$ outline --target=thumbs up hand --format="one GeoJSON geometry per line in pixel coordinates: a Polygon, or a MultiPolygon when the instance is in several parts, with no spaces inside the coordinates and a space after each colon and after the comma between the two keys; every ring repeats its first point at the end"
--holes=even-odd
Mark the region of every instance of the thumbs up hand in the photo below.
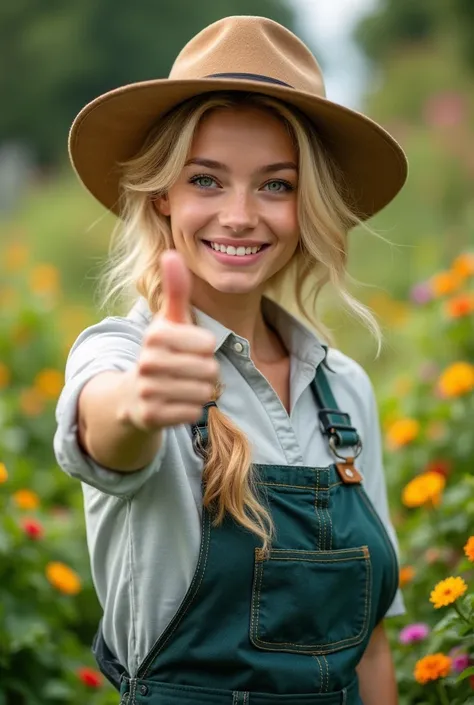
{"type": "Polygon", "coordinates": [[[208,331],[193,325],[191,315],[191,276],[180,254],[175,251],[166,251],[160,260],[163,295],[164,299],[162,309],[153,319],[144,336],[142,350],[135,372],[135,391],[128,410],[127,418],[136,427],[145,431],[156,431],[168,426],[197,422],[202,412],[202,406],[210,400],[218,377],[219,367],[214,357],[215,337],[208,331]]]}

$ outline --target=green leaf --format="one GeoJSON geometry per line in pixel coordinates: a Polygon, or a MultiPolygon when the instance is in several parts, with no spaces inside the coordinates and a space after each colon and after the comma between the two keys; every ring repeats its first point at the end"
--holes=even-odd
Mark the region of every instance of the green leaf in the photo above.
{"type": "Polygon", "coordinates": [[[461,673],[458,677],[456,681],[457,682],[458,682],[462,681],[471,676],[474,676],[474,666],[470,666],[461,673]]]}

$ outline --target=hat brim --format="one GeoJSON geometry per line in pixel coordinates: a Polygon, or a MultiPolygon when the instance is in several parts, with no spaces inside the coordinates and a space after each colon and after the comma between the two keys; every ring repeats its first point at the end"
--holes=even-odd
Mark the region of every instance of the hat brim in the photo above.
{"type": "Polygon", "coordinates": [[[208,92],[233,90],[260,93],[283,100],[306,114],[315,126],[318,133],[340,169],[351,194],[351,205],[362,220],[368,219],[387,205],[401,189],[407,179],[407,160],[401,147],[382,127],[362,114],[328,100],[283,86],[252,80],[212,78],[213,79],[181,80],[160,79],[130,84],[113,90],[97,98],[83,108],[74,121],[69,136],[69,153],[74,168],[79,178],[92,195],[109,210],[119,216],[119,189],[120,171],[118,164],[132,158],[140,149],[151,127],[160,117],[185,100],[208,92]]]}

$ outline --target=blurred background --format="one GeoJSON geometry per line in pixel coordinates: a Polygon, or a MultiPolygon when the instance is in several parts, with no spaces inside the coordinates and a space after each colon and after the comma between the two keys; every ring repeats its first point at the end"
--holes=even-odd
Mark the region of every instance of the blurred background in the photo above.
{"type": "Polygon", "coordinates": [[[81,487],[57,469],[52,450],[55,404],[63,383],[65,361],[71,345],[83,328],[102,318],[95,289],[114,221],[76,181],[67,159],[67,135],[72,120],[83,105],[101,93],[128,82],[166,76],[178,51],[200,29],[223,16],[235,14],[264,15],[289,27],[311,47],[323,68],[329,98],[365,113],[382,124],[404,145],[410,164],[409,182],[399,197],[369,223],[376,234],[354,231],[350,236],[351,291],[374,311],[386,337],[380,357],[369,333],[340,308],[329,291],[322,300],[321,316],[341,349],[362,364],[372,379],[379,402],[390,502],[401,545],[401,580],[408,614],[389,623],[403,705],[435,702],[455,704],[474,703],[474,599],[472,594],[474,546],[468,542],[474,526],[473,434],[474,344],[474,195],[474,4],[469,0],[223,0],[128,3],[124,0],[84,0],[76,2],[21,0],[0,5],[0,306],[0,705],[76,704],[106,705],[119,699],[96,670],[89,648],[100,614],[91,581],[85,541],[81,487]],[[460,578],[445,607],[436,607],[429,597],[438,581],[460,578]],[[423,623],[422,637],[407,637],[406,628],[423,623]],[[424,658],[434,653],[438,669],[426,670],[424,658]]]}

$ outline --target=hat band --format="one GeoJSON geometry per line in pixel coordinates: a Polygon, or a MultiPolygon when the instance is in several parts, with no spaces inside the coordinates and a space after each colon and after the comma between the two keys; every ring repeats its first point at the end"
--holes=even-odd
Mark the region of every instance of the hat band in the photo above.
{"type": "Polygon", "coordinates": [[[248,73],[220,73],[208,75],[204,78],[221,78],[238,79],[242,79],[258,81],[266,83],[270,83],[280,85],[287,87],[294,88],[293,86],[282,81],[268,76],[248,73]]]}

